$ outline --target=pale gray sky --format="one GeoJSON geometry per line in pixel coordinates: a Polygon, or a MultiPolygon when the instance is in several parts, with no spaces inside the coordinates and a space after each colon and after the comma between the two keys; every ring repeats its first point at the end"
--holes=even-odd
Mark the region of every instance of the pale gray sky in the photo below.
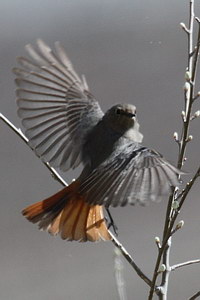
{"type": "MultiPolygon", "coordinates": [[[[184,75],[186,64],[186,36],[180,28],[179,22],[187,22],[188,8],[188,1],[143,0],[127,1],[111,0],[107,1],[87,0],[50,0],[46,1],[32,0],[0,0],[0,63],[1,111],[19,127],[20,123],[16,114],[14,77],[10,71],[16,64],[14,57],[25,54],[24,45],[40,37],[52,46],[55,40],[60,40],[65,47],[77,71],[86,75],[90,88],[105,110],[115,103],[128,102],[137,106],[139,120],[144,137],[144,145],[157,149],[171,161],[176,163],[177,147],[172,138],[173,132],[180,130],[181,122],[180,115],[183,105],[183,93],[184,75]]],[[[2,171],[0,185],[1,196],[0,227],[0,298],[8,300],[67,300],[117,299],[117,295],[113,273],[113,243],[83,244],[66,242],[37,230],[36,226],[29,223],[21,216],[20,211],[27,205],[42,199],[58,191],[62,187],[52,179],[48,171],[21,140],[3,124],[0,124],[0,142],[1,152],[0,167],[2,171]]],[[[133,207],[110,209],[119,228],[119,237],[144,271],[151,276],[157,249],[154,243],[154,237],[161,234],[166,205],[166,200],[157,205],[151,204],[147,208],[133,207]]],[[[184,229],[176,235],[171,256],[172,263],[199,257],[200,247],[199,189],[197,183],[184,208],[180,218],[185,220],[184,229]]],[[[200,266],[196,265],[179,271],[171,276],[170,284],[169,299],[186,299],[199,289],[200,266]]],[[[146,299],[148,290],[144,283],[137,277],[128,264],[124,261],[128,299],[146,299]]],[[[199,120],[192,127],[191,131],[194,136],[194,141],[189,147],[188,162],[184,169],[191,172],[199,162],[199,120]]],[[[77,175],[70,172],[64,175],[67,181],[77,175]]],[[[200,16],[200,1],[196,1],[197,10],[200,16]]]]}

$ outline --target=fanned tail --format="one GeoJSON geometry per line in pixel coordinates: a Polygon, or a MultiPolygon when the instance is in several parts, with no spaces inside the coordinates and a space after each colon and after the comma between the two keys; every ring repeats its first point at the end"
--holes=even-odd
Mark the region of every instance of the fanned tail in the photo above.
{"type": "Polygon", "coordinates": [[[91,241],[93,242],[103,240],[110,240],[111,238],[106,225],[103,212],[103,207],[99,205],[90,205],[84,201],[84,195],[81,195],[76,192],[78,183],[74,181],[72,184],[50,197],[40,202],[38,202],[24,209],[22,213],[31,223],[38,223],[39,229],[46,230],[53,235],[60,234],[61,238],[71,241],[75,240],[82,242],[91,241]]]}

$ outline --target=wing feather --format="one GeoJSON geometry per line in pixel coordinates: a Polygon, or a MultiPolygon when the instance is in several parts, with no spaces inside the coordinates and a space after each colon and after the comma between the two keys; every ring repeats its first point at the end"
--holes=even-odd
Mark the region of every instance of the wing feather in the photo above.
{"type": "Polygon", "coordinates": [[[30,145],[36,153],[43,161],[47,161],[53,166],[64,170],[77,167],[81,161],[81,152],[84,139],[87,134],[98,122],[102,118],[103,113],[98,103],[93,97],[89,91],[85,79],[82,81],[75,71],[68,57],[60,43],[55,42],[55,54],[52,50],[46,43],[39,39],[37,43],[38,50],[28,43],[26,49],[30,58],[19,57],[18,61],[21,67],[12,69],[16,76],[16,83],[18,87],[16,92],[17,96],[18,114],[22,121],[22,123],[26,130],[25,133],[29,140],[30,145]]]}
{"type": "Polygon", "coordinates": [[[178,186],[180,183],[178,175],[185,174],[176,168],[163,158],[160,154],[141,145],[133,142],[128,142],[131,144],[123,146],[120,151],[116,151],[118,155],[112,157],[98,167],[89,175],[83,181],[80,187],[80,191],[86,194],[87,201],[91,204],[96,204],[108,206],[123,206],[128,203],[133,205],[137,202],[144,204],[150,200],[153,201],[157,201],[170,193],[172,186],[178,186]]]}

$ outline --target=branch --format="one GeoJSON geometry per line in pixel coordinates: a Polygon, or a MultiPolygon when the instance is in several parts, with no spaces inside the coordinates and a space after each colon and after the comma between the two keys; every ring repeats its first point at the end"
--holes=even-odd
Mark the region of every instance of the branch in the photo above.
{"type": "Polygon", "coordinates": [[[183,201],[184,201],[192,187],[196,180],[200,175],[200,165],[192,179],[188,182],[182,192],[178,195],[176,200],[180,199],[181,197],[181,200],[179,204],[179,210],[180,208],[180,204],[181,206],[183,201]]]}
{"type": "MultiPolygon", "coordinates": [[[[16,128],[1,112],[0,114],[0,119],[14,131],[25,143],[29,146],[31,150],[33,150],[30,146],[27,138],[20,129],[16,128]]],[[[51,173],[51,174],[55,180],[56,180],[64,186],[66,186],[68,185],[64,180],[58,173],[55,169],[50,166],[49,163],[43,162],[43,163],[48,169],[51,173]]]]}
{"type": "MultiPolygon", "coordinates": [[[[189,23],[189,29],[186,28],[185,24],[181,23],[181,27],[186,32],[188,39],[188,60],[185,77],[186,82],[184,87],[185,107],[184,111],[182,112],[183,122],[181,138],[178,142],[179,146],[179,151],[177,167],[181,169],[183,165],[187,143],[192,139],[189,136],[189,127],[191,119],[192,106],[194,97],[195,80],[197,68],[199,51],[200,43],[199,44],[200,36],[200,25],[199,27],[198,36],[196,46],[194,51],[193,46],[194,24],[195,17],[194,12],[194,0],[190,0],[189,23]]],[[[161,264],[161,260],[163,260],[163,264],[167,263],[166,270],[162,274],[162,281],[161,286],[157,288],[159,299],[163,300],[167,299],[167,291],[170,268],[168,263],[171,241],[171,237],[173,232],[173,227],[180,210],[184,202],[189,191],[193,185],[196,179],[199,175],[199,168],[194,177],[189,183],[181,194],[181,198],[178,209],[174,209],[173,206],[174,201],[178,199],[177,198],[178,188],[173,188],[172,192],[169,198],[166,214],[161,247],[159,250],[157,259],[154,270],[152,281],[152,285],[149,294],[148,300],[152,300],[156,285],[157,278],[159,273],[158,271],[161,264]]],[[[175,141],[177,138],[175,134],[175,141]]],[[[198,18],[197,20],[199,25],[198,18]]]]}
{"type": "Polygon", "coordinates": [[[200,296],[200,291],[198,292],[190,298],[187,300],[193,300],[198,299],[196,298],[200,296]]]}
{"type": "Polygon", "coordinates": [[[109,232],[112,238],[112,241],[117,248],[122,252],[122,254],[133,268],[141,279],[143,279],[147,284],[147,285],[151,286],[152,284],[151,280],[146,276],[136,264],[131,256],[124,247],[110,231],[109,232]]]}
{"type": "Polygon", "coordinates": [[[163,273],[163,275],[164,275],[165,272],[165,276],[161,276],[163,277],[162,278],[161,286],[159,290],[159,291],[161,295],[160,298],[164,295],[166,296],[167,294],[169,279],[170,271],[171,271],[169,259],[170,255],[171,243],[171,238],[169,238],[167,242],[166,248],[166,255],[163,255],[163,263],[166,268],[166,269],[163,273]]]}
{"type": "MultiPolygon", "coordinates": [[[[142,280],[143,279],[150,287],[152,283],[151,281],[140,269],[136,264],[131,256],[123,246],[113,234],[108,229],[110,236],[111,234],[113,244],[120,250],[122,254],[125,258],[130,264],[139,276],[142,280]]],[[[21,129],[16,128],[1,112],[0,114],[0,119],[2,119],[4,123],[10,127],[30,148],[29,143],[27,137],[22,133],[21,129]]],[[[48,169],[51,173],[54,179],[56,180],[64,186],[67,186],[67,184],[54,168],[51,167],[48,163],[44,162],[43,163],[48,169]]]]}
{"type": "Polygon", "coordinates": [[[183,129],[180,144],[180,150],[179,154],[178,163],[177,165],[180,170],[183,166],[183,162],[188,138],[190,119],[191,119],[191,112],[193,101],[194,95],[194,91],[195,79],[197,67],[198,60],[199,46],[199,36],[200,32],[199,31],[197,42],[198,48],[196,52],[195,53],[195,59],[192,54],[193,50],[193,45],[194,23],[194,18],[195,20],[194,11],[194,0],[190,0],[190,8],[189,25],[188,44],[188,62],[186,70],[187,70],[186,75],[185,92],[184,90],[185,102],[185,117],[183,121],[183,129]]]}
{"type": "Polygon", "coordinates": [[[178,196],[179,199],[181,197],[180,203],[179,204],[179,208],[177,212],[176,214],[175,212],[176,216],[179,212],[188,194],[196,180],[200,175],[200,165],[192,179],[186,184],[186,187],[181,194],[180,197],[178,196]]]}
{"type": "Polygon", "coordinates": [[[173,271],[179,268],[193,264],[195,264],[200,263],[200,259],[195,259],[197,260],[192,260],[185,262],[173,265],[172,267],[171,265],[171,271],[173,271]]]}

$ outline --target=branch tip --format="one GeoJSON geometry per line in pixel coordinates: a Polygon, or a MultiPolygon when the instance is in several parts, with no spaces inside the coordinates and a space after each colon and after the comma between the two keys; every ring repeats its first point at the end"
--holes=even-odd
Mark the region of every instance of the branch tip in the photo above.
{"type": "Polygon", "coordinates": [[[200,26],[200,19],[197,17],[195,17],[195,19],[200,26]]]}
{"type": "Polygon", "coordinates": [[[188,34],[189,34],[189,30],[186,26],[185,23],[181,22],[180,25],[183,30],[188,34]]]}
{"type": "Polygon", "coordinates": [[[160,238],[157,236],[155,238],[155,242],[159,250],[161,247],[160,238]]]}

